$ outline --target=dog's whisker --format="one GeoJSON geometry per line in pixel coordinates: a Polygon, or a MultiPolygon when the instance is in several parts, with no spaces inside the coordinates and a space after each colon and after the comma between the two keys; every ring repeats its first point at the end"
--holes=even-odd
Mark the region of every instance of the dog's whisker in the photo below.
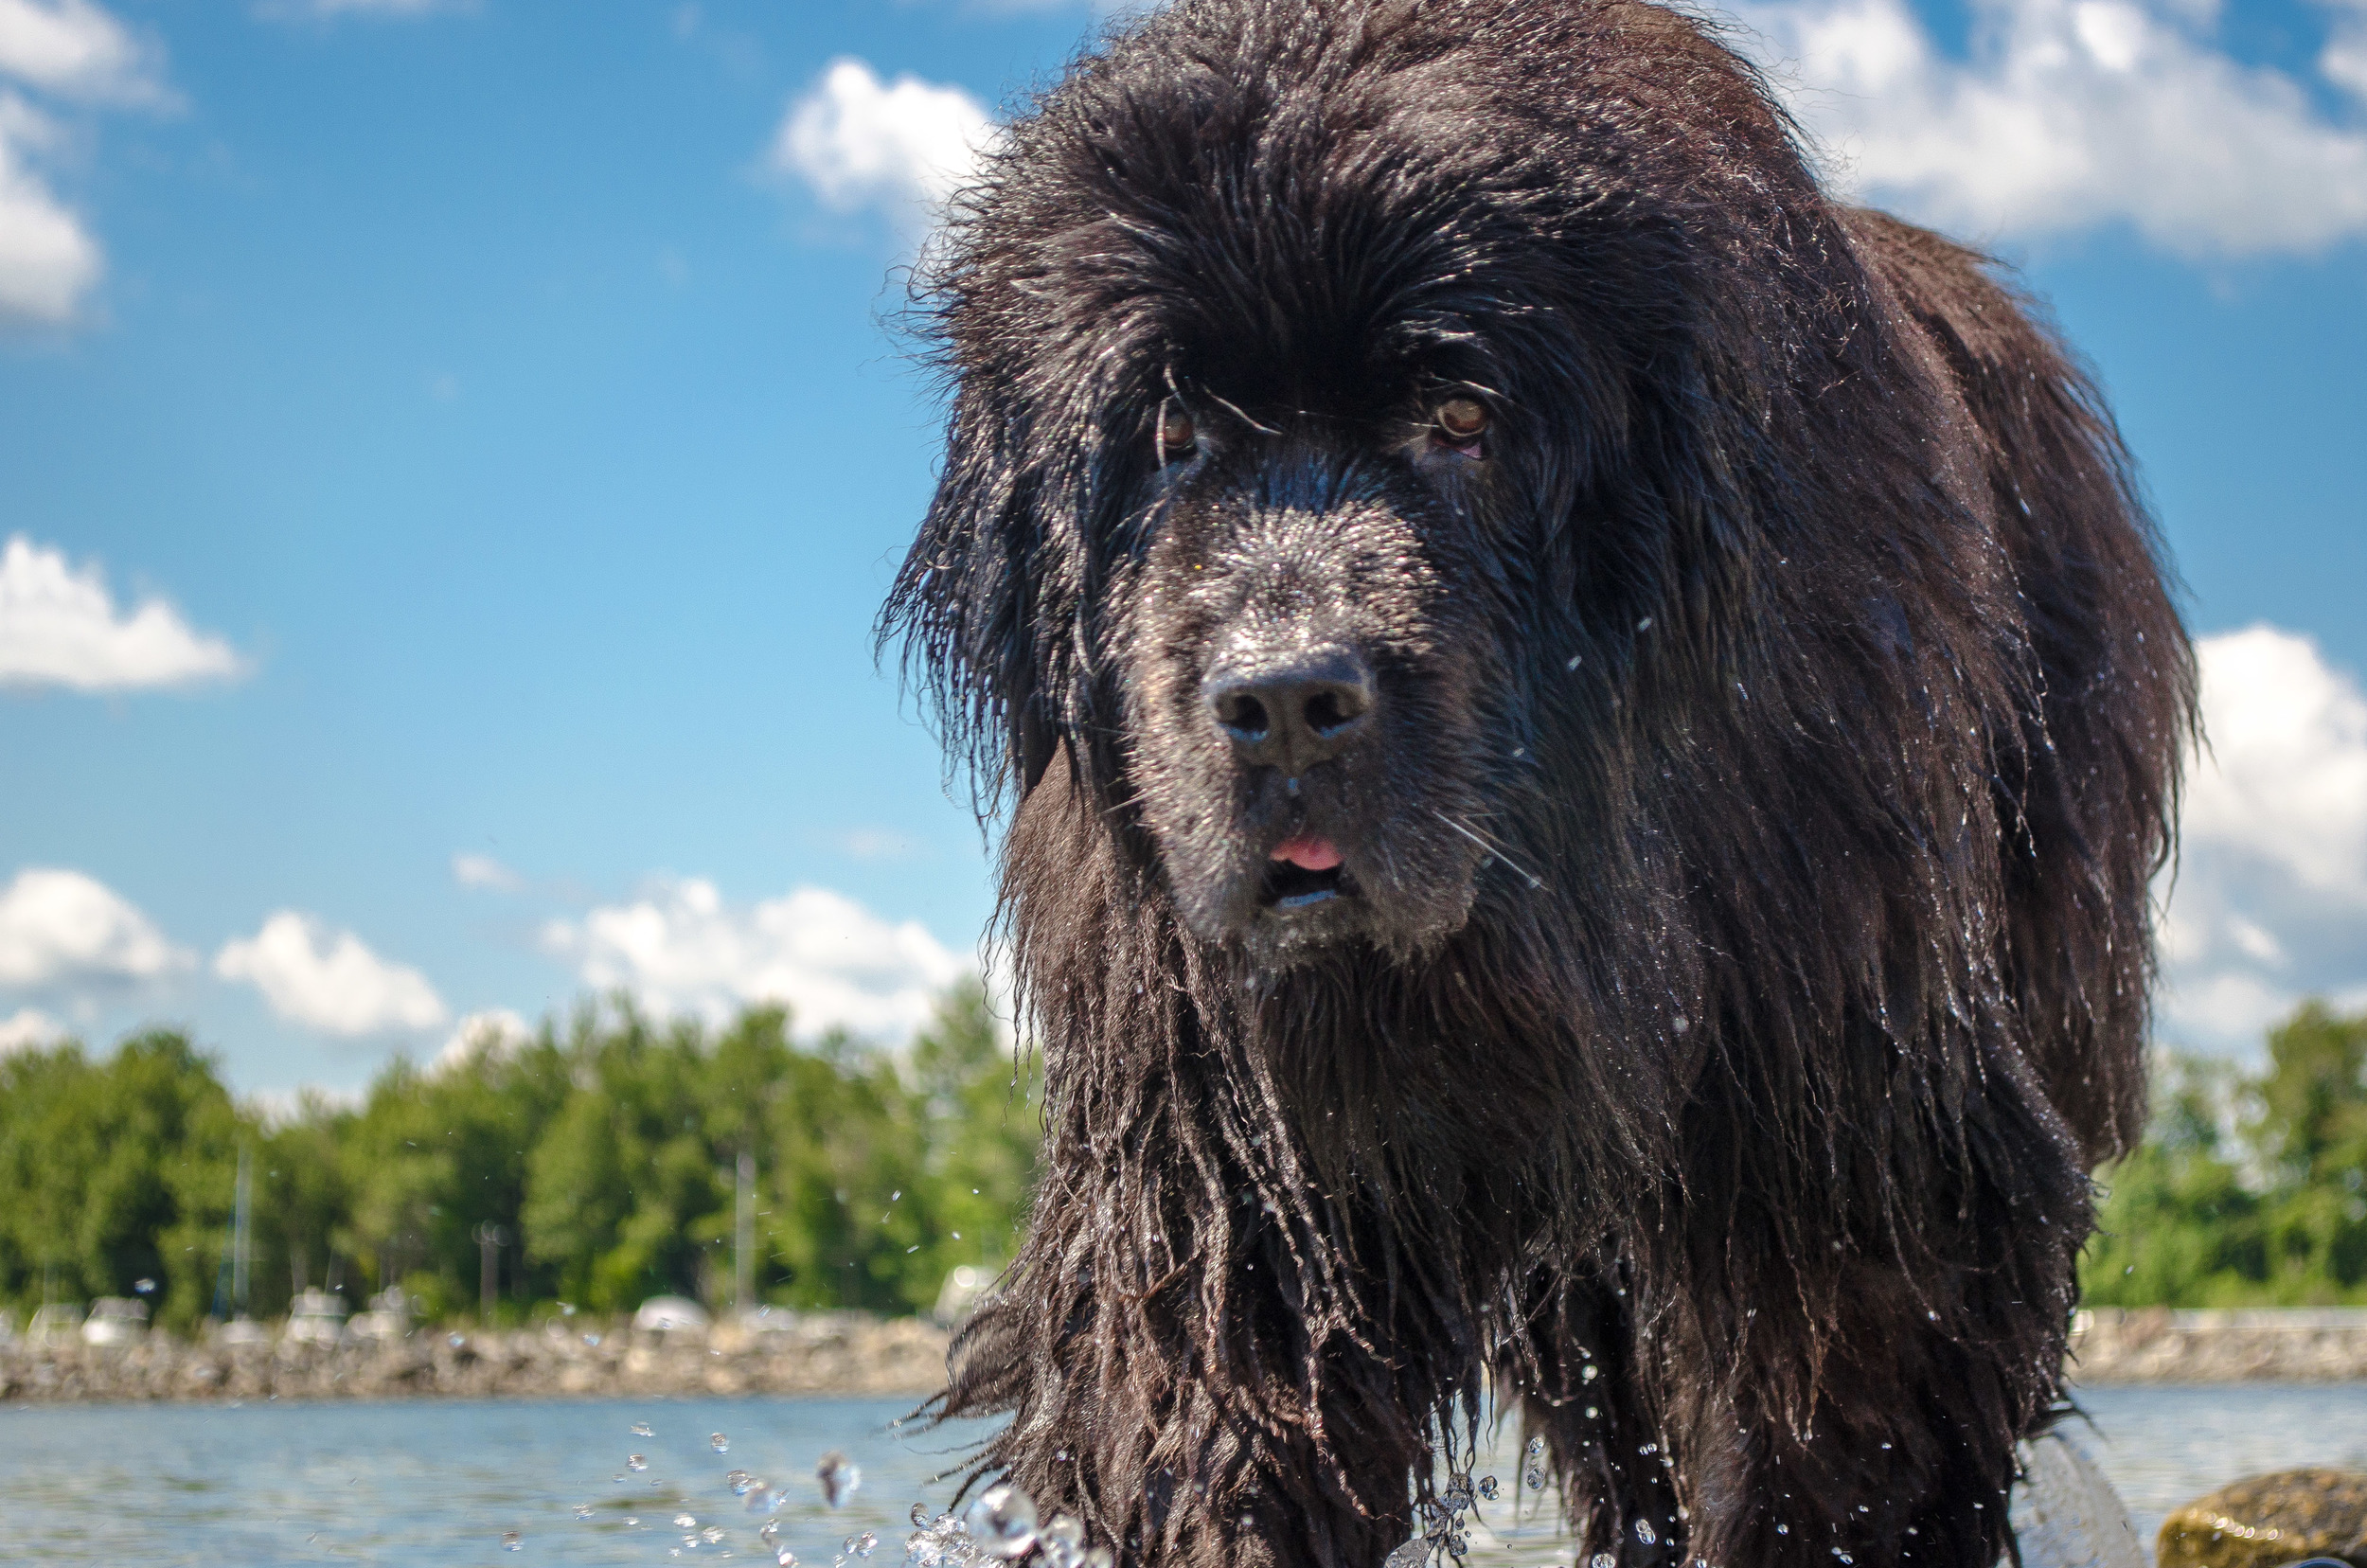
{"type": "Polygon", "coordinates": [[[1461,834],[1486,852],[1504,861],[1508,867],[1526,881],[1535,891],[1542,891],[1546,885],[1542,878],[1531,871],[1502,845],[1494,842],[1444,812],[1433,811],[1433,814],[1449,828],[1461,834]]]}

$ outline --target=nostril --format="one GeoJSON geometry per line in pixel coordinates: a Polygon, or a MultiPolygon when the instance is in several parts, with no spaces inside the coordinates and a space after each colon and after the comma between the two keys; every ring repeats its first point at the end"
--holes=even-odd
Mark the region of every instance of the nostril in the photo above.
{"type": "Polygon", "coordinates": [[[1219,722],[1244,739],[1253,741],[1264,738],[1272,722],[1264,705],[1255,696],[1245,692],[1226,693],[1217,704],[1219,722]]]}
{"type": "Polygon", "coordinates": [[[1304,711],[1307,723],[1317,735],[1328,738],[1337,734],[1362,717],[1368,705],[1361,692],[1350,687],[1325,687],[1307,699],[1304,711]]]}

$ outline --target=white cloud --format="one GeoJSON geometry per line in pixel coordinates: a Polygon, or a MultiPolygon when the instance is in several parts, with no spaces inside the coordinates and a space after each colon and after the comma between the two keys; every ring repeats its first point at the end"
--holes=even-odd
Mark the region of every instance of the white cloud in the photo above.
{"type": "Polygon", "coordinates": [[[55,685],[84,692],[116,691],[183,685],[240,674],[245,663],[222,638],[194,631],[168,602],[151,597],[126,614],[118,611],[96,562],[75,571],[61,550],[38,546],[20,534],[0,549],[0,686],[55,685]]]}
{"type": "Polygon", "coordinates": [[[461,886],[507,892],[518,891],[524,884],[523,879],[513,870],[491,856],[465,852],[454,854],[451,864],[454,878],[461,886]]]}
{"type": "Polygon", "coordinates": [[[161,79],[157,51],[133,34],[107,11],[86,0],[0,0],[0,73],[41,91],[86,100],[158,104],[170,100],[161,79]]]}
{"type": "Polygon", "coordinates": [[[2327,667],[2311,639],[2265,625],[2203,640],[2200,646],[2203,712],[2211,756],[2196,770],[2183,810],[2186,840],[2253,856],[2300,882],[2348,902],[2367,907],[2367,701],[2355,678],[2327,667]]]}
{"type": "Polygon", "coordinates": [[[500,1056],[513,1053],[533,1038],[533,1029],[522,1016],[509,1008],[497,1007],[471,1012],[460,1019],[427,1069],[431,1075],[445,1073],[481,1053],[500,1056]]]}
{"type": "Polygon", "coordinates": [[[917,921],[890,923],[842,894],[811,886],[751,905],[728,905],[711,882],[661,880],[635,902],[595,908],[578,922],[554,921],[544,932],[545,947],[575,963],[583,981],[599,989],[624,989],[659,1014],[691,1011],[719,1021],[742,1004],[787,1002],[803,1028],[840,1026],[872,1037],[901,1041],[927,1021],[937,991],[970,970],[917,921]]]}
{"type": "MultiPolygon", "coordinates": [[[[1766,65],[1809,135],[1831,152],[1841,183],[1919,220],[1977,238],[2038,236],[2122,222],[2167,250],[2196,258],[2314,251],[2367,231],[2367,118],[2322,114],[2307,81],[2233,59],[2212,37],[2216,6],[2176,0],[1971,0],[1970,55],[1962,61],[1945,54],[1907,0],[1741,0],[1731,9],[1752,34],[1737,41],[1766,65]]],[[[2341,9],[2318,66],[2326,82],[2367,99],[2367,9],[2341,9]]]]}
{"type": "Polygon", "coordinates": [[[194,956],[171,944],[140,910],[97,880],[72,869],[25,868],[0,893],[0,985],[27,990],[132,983],[157,979],[191,967],[194,956]]]}
{"type": "Polygon", "coordinates": [[[100,249],[80,221],[28,167],[27,150],[45,148],[56,139],[51,122],[14,95],[0,92],[0,321],[13,319],[53,325],[70,321],[104,269],[100,249]]]}
{"type": "Polygon", "coordinates": [[[986,107],[959,87],[932,84],[907,73],[887,83],[863,60],[845,58],[833,62],[814,88],[789,107],[769,148],[768,164],[774,172],[804,179],[826,205],[842,211],[874,207],[908,230],[925,225],[934,209],[968,177],[994,128],[986,107]]]}
{"type": "Polygon", "coordinates": [[[2162,1033],[2175,1043],[2244,1051],[2305,995],[2326,995],[2344,1005],[2367,1004],[2367,699],[2355,676],[2328,666],[2310,639],[2265,625],[2200,640],[2201,704],[2209,749],[2192,765],[2183,810],[2180,860],[2162,920],[2162,1033]]]}
{"type": "Polygon", "coordinates": [[[0,1019],[0,1056],[22,1050],[51,1045],[65,1038],[67,1032],[63,1025],[45,1013],[31,1007],[24,1007],[9,1018],[0,1019]]]}
{"type": "Polygon", "coordinates": [[[222,978],[254,984],[279,1016],[323,1033],[350,1037],[399,1029],[420,1030],[442,1025],[448,1016],[444,1003],[419,971],[380,958],[352,933],[332,931],[311,916],[285,910],[270,915],[255,936],[225,943],[214,960],[214,971],[222,978]]]}
{"type": "Polygon", "coordinates": [[[57,124],[8,85],[52,97],[98,104],[169,107],[174,98],[163,80],[160,52],[90,0],[0,0],[0,321],[59,326],[73,322],[104,271],[102,249],[79,216],[59,199],[35,164],[57,150],[62,138],[57,124]]]}
{"type": "Polygon", "coordinates": [[[436,12],[470,11],[477,9],[473,0],[266,0],[257,8],[259,15],[277,20],[328,19],[344,15],[404,18],[422,16],[436,12]]]}

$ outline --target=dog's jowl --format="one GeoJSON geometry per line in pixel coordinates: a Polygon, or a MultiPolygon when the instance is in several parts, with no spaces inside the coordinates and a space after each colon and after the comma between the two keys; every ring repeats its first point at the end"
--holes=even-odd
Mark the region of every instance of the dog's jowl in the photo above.
{"type": "Polygon", "coordinates": [[[1121,27],[1009,127],[931,256],[921,299],[953,392],[943,481],[886,613],[1003,832],[1004,907],[1028,1032],[1046,1054],[1049,1128],[1039,1196],[1020,1256],[955,1348],[947,1411],[1012,1413],[986,1463],[1132,1563],[1377,1565],[1435,1515],[1488,1396],[1520,1405],[1584,1562],[1988,1566],[2005,1548],[2014,1444],[2055,1419],[2091,1167],[2136,1134],[2151,962],[2147,906],[2193,708],[2193,665],[2123,447],[2092,382],[1984,257],[1824,193],[1757,77],[1693,21],[1628,0],[1188,0],[1121,27]]]}

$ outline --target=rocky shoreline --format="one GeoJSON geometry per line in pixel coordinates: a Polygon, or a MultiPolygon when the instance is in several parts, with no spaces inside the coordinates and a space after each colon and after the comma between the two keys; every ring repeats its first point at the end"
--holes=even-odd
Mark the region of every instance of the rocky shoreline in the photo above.
{"type": "Polygon", "coordinates": [[[948,1332],[919,1318],[882,1320],[856,1312],[780,1313],[759,1332],[725,1326],[707,1331],[638,1331],[557,1322],[536,1328],[485,1332],[423,1328],[382,1342],[197,1344],[154,1332],[124,1345],[0,1344],[0,1402],[236,1401],[350,1399],[791,1395],[926,1395],[941,1387],[948,1332]]]}
{"type": "Polygon", "coordinates": [[[2087,1309],[2076,1315],[2071,1345],[2073,1380],[2082,1384],[2367,1381],[2367,1309],[2276,1310],[2154,1310],[2087,1309]]]}
{"type": "MultiPolygon", "coordinates": [[[[0,1344],[0,1401],[31,1402],[537,1397],[660,1397],[755,1395],[928,1395],[941,1385],[948,1332],[926,1319],[880,1319],[857,1312],[781,1312],[759,1330],[725,1325],[704,1331],[641,1331],[555,1320],[540,1327],[488,1332],[421,1329],[382,1342],[196,1344],[156,1332],[122,1345],[0,1344]]],[[[2072,1340],[2075,1381],[2082,1383],[2367,1381],[2367,1310],[2197,1310],[2096,1309],[2079,1313],[2072,1340]]]]}

